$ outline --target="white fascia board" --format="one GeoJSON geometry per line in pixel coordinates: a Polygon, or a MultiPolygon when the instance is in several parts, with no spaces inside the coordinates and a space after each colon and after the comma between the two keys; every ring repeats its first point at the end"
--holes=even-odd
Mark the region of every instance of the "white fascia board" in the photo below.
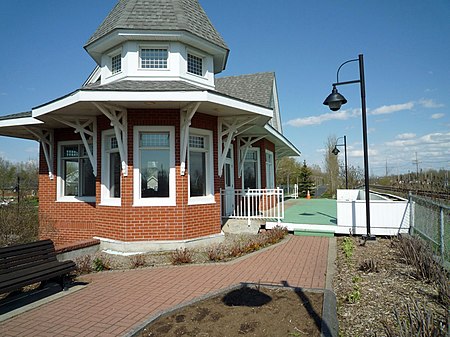
{"type": "Polygon", "coordinates": [[[264,127],[266,131],[267,131],[271,134],[270,135],[276,138],[295,153],[296,153],[297,157],[301,155],[301,152],[289,141],[282,134],[277,131],[271,126],[267,124],[264,127]]]}
{"type": "Polygon", "coordinates": [[[64,97],[51,102],[32,109],[32,117],[38,117],[44,115],[48,113],[65,107],[76,103],[80,101],[80,91],[77,91],[64,97]]]}
{"type": "Polygon", "coordinates": [[[32,117],[38,117],[79,102],[112,102],[116,101],[129,102],[154,101],[155,102],[208,102],[225,106],[237,109],[267,117],[272,117],[272,109],[265,108],[260,106],[238,100],[220,95],[207,91],[160,91],[154,92],[142,91],[106,91],[80,90],[69,95],[32,110],[32,117]]]}
{"type": "Polygon", "coordinates": [[[10,119],[4,120],[0,120],[0,127],[23,126],[30,125],[36,125],[43,124],[43,122],[36,119],[32,117],[23,117],[21,118],[10,119]]]}
{"type": "Polygon", "coordinates": [[[267,117],[272,117],[273,113],[272,109],[267,108],[249,103],[231,98],[213,93],[208,91],[207,101],[213,103],[227,106],[257,114],[267,117]]]}

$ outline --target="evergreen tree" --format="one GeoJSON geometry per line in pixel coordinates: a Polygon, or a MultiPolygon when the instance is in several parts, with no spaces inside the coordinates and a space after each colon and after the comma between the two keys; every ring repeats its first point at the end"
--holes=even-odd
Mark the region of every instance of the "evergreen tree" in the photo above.
{"type": "Polygon", "coordinates": [[[298,185],[299,191],[299,196],[304,197],[306,196],[308,191],[310,192],[310,195],[312,195],[314,191],[314,183],[312,177],[312,170],[307,166],[306,161],[307,160],[304,160],[303,165],[300,170],[299,175],[298,185]]]}

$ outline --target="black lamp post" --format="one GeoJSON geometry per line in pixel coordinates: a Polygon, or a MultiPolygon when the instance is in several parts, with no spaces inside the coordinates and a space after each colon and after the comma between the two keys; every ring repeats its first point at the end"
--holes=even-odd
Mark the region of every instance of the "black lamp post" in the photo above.
{"type": "Polygon", "coordinates": [[[361,53],[357,59],[348,60],[340,65],[337,71],[337,82],[332,84],[333,87],[332,92],[325,100],[323,104],[329,106],[330,110],[334,111],[338,111],[343,104],[347,103],[345,97],[338,93],[336,86],[341,85],[360,83],[360,87],[362,111],[363,144],[364,162],[365,190],[366,216],[366,221],[367,233],[364,239],[376,239],[370,232],[370,202],[369,179],[368,151],[367,128],[365,88],[364,65],[363,56],[361,53]],[[339,82],[339,71],[346,63],[359,61],[359,70],[360,78],[357,80],[339,82]]]}
{"type": "Polygon", "coordinates": [[[339,137],[336,141],[336,143],[334,148],[332,151],[333,154],[337,156],[339,153],[340,152],[338,148],[336,147],[340,146],[344,146],[345,162],[345,175],[346,189],[348,189],[348,174],[347,155],[346,138],[345,134],[343,137],[339,137]],[[344,143],[343,144],[339,144],[337,143],[339,139],[343,139],[342,138],[344,139],[344,143]]]}

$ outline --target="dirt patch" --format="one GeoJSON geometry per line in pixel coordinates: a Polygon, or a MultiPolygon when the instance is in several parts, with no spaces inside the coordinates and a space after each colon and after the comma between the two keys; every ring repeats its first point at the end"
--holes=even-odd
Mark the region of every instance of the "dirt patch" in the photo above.
{"type": "Polygon", "coordinates": [[[174,313],[169,316],[160,318],[143,329],[137,336],[142,337],[152,337],[156,336],[167,337],[192,336],[221,336],[234,337],[251,336],[255,337],[276,336],[320,336],[320,332],[323,298],[323,294],[318,292],[305,292],[299,289],[295,290],[283,288],[254,288],[244,287],[230,292],[224,295],[214,297],[191,305],[174,313]]]}
{"type": "Polygon", "coordinates": [[[343,242],[349,238],[338,238],[337,247],[336,270],[333,281],[333,288],[336,294],[338,303],[337,308],[340,336],[386,336],[386,332],[383,326],[383,321],[390,326],[395,325],[394,308],[404,315],[406,311],[405,304],[412,305],[416,301],[428,311],[441,321],[445,321],[446,309],[437,300],[437,289],[433,283],[421,281],[414,277],[414,271],[401,260],[399,252],[391,239],[379,238],[375,241],[369,241],[362,247],[358,238],[351,237],[354,248],[352,257],[346,257],[343,248],[343,242]]]}

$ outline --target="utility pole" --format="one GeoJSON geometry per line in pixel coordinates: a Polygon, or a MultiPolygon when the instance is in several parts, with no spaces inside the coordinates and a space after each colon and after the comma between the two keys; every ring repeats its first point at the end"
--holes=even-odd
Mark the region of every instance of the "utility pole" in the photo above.
{"type": "Polygon", "coordinates": [[[411,162],[416,165],[416,168],[417,180],[419,180],[419,163],[422,163],[420,162],[419,162],[417,156],[417,152],[415,152],[415,155],[416,159],[411,162]]]}

